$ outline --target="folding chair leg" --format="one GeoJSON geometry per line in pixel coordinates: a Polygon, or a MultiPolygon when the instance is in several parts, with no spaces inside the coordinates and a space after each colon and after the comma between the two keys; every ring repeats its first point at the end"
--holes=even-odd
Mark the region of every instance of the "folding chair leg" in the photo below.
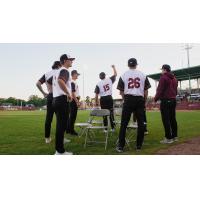
{"type": "Polygon", "coordinates": [[[117,146],[119,143],[119,139],[117,139],[116,144],[117,146]]]}
{"type": "Polygon", "coordinates": [[[109,134],[107,131],[106,135],[105,148],[106,151],[107,149],[108,138],[108,134],[109,134]]]}
{"type": "Polygon", "coordinates": [[[79,138],[80,138],[84,135],[86,130],[88,130],[86,128],[82,128],[81,131],[80,136],[79,134],[79,138]]]}
{"type": "Polygon", "coordinates": [[[128,149],[130,150],[129,140],[127,138],[125,139],[128,149]]]}
{"type": "Polygon", "coordinates": [[[85,137],[85,141],[84,148],[86,148],[87,142],[87,140],[89,129],[87,129],[85,137]]]}

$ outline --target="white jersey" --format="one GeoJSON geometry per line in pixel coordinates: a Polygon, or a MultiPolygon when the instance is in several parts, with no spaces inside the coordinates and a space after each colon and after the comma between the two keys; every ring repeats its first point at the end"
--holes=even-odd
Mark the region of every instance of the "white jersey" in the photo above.
{"type": "Polygon", "coordinates": [[[45,83],[47,87],[49,93],[52,93],[52,79],[54,74],[56,73],[57,69],[54,69],[46,73],[41,77],[39,81],[41,82],[41,84],[45,83]]]}
{"type": "Polygon", "coordinates": [[[53,77],[53,76],[57,70],[55,69],[50,71],[46,73],[45,74],[45,80],[46,82],[53,77]]]}
{"type": "Polygon", "coordinates": [[[71,80],[71,84],[72,92],[74,92],[76,97],[80,97],[79,88],[77,82],[73,80],[71,80]]]}
{"type": "Polygon", "coordinates": [[[64,67],[61,67],[61,68],[57,70],[55,74],[53,76],[53,97],[58,97],[63,95],[67,95],[66,94],[60,87],[58,83],[58,80],[59,78],[65,81],[66,87],[69,93],[71,94],[71,82],[68,70],[64,67]]]}
{"type": "Polygon", "coordinates": [[[105,79],[100,81],[97,85],[97,86],[99,89],[99,91],[95,93],[99,93],[100,97],[108,96],[111,95],[112,97],[112,89],[113,83],[111,79],[112,78],[107,78],[105,79]]]}
{"type": "Polygon", "coordinates": [[[135,69],[130,69],[122,75],[119,81],[118,86],[117,88],[122,91],[124,91],[124,94],[127,95],[140,96],[144,97],[144,93],[145,87],[149,87],[147,86],[146,85],[146,79],[147,79],[146,75],[139,71],[135,69]]]}

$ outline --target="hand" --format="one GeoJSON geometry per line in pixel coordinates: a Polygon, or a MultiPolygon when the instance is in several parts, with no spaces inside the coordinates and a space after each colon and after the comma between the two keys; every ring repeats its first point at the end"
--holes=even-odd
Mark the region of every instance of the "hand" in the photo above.
{"type": "Polygon", "coordinates": [[[47,98],[48,94],[47,93],[43,93],[44,98],[47,98]]]}
{"type": "Polygon", "coordinates": [[[80,102],[76,102],[78,107],[82,106],[81,105],[81,103],[80,102]]]}
{"type": "Polygon", "coordinates": [[[72,102],[72,96],[71,95],[67,95],[69,103],[70,102],[72,102]]]}

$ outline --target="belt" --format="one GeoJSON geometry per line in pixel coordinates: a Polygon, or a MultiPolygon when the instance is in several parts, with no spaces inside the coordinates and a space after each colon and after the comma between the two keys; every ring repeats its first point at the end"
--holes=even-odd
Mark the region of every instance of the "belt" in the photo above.
{"type": "Polygon", "coordinates": [[[138,97],[145,98],[142,96],[134,95],[128,94],[123,95],[126,97],[138,97]]]}

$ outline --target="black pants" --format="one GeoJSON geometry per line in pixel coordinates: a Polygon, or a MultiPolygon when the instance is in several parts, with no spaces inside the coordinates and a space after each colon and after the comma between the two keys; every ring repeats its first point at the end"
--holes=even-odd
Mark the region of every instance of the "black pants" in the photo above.
{"type": "Polygon", "coordinates": [[[165,136],[167,139],[171,139],[177,137],[177,129],[176,112],[176,100],[174,99],[164,99],[166,100],[161,100],[160,108],[161,112],[162,120],[165,131],[165,136]]]}
{"type": "Polygon", "coordinates": [[[75,122],[77,117],[78,107],[76,102],[75,101],[74,99],[70,104],[70,110],[69,125],[69,132],[73,134],[75,132],[74,127],[75,122]]]}
{"type": "Polygon", "coordinates": [[[139,147],[141,147],[143,143],[144,137],[144,103],[145,105],[144,99],[143,97],[127,95],[125,95],[125,97],[122,112],[121,124],[119,136],[119,147],[123,149],[125,145],[125,142],[126,130],[131,117],[132,113],[135,113],[137,120],[138,125],[137,136],[136,146],[139,147]]]}
{"type": "Polygon", "coordinates": [[[64,95],[59,97],[54,98],[53,102],[55,110],[56,116],[56,137],[55,141],[56,151],[60,153],[64,153],[65,152],[64,145],[64,132],[66,131],[68,118],[69,118],[69,102],[67,100],[67,96],[64,95]]]}
{"type": "MultiPolygon", "coordinates": [[[[148,131],[147,128],[147,122],[146,111],[146,107],[144,107],[144,131],[147,132],[148,131]]],[[[135,113],[133,113],[133,122],[137,122],[137,119],[135,113]]]]}
{"type": "Polygon", "coordinates": [[[50,137],[51,129],[51,125],[53,118],[54,113],[55,111],[53,105],[52,106],[53,100],[53,95],[51,92],[47,97],[47,110],[46,114],[45,127],[45,138],[49,138],[50,137]]]}
{"type": "MultiPolygon", "coordinates": [[[[100,100],[101,109],[108,109],[110,112],[110,120],[111,128],[113,129],[115,128],[114,117],[113,101],[113,100],[112,96],[104,96],[106,97],[101,97],[100,100]]],[[[103,120],[104,126],[108,126],[108,121],[107,117],[104,117],[103,120]]]]}

